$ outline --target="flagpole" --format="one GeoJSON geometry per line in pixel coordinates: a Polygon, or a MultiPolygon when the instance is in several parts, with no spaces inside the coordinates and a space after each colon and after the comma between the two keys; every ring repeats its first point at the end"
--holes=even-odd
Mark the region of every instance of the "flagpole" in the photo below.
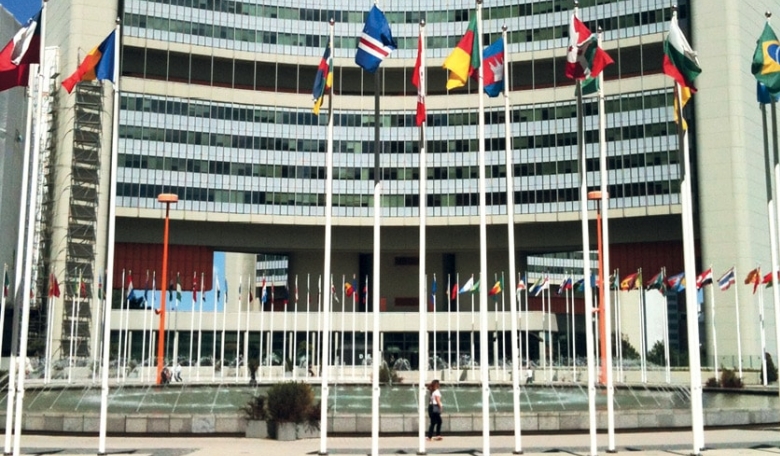
{"type": "MultiPolygon", "coordinates": [[[[325,206],[325,236],[323,280],[331,281],[332,210],[333,200],[332,190],[333,186],[333,130],[334,126],[333,107],[333,85],[326,89],[329,101],[327,135],[325,206]]],[[[320,455],[327,454],[329,377],[330,339],[330,305],[332,298],[331,285],[329,281],[326,285],[328,291],[323,296],[323,336],[321,346],[322,357],[321,374],[321,415],[320,455]]],[[[334,32],[335,20],[330,18],[329,50],[332,64],[328,71],[333,72],[333,62],[335,62],[334,47],[334,32]]],[[[375,386],[378,387],[378,369],[375,368],[375,386]]],[[[379,121],[379,116],[377,112],[375,123],[378,129],[379,121]]],[[[375,210],[378,209],[378,199],[375,194],[375,210]]],[[[375,266],[379,261],[378,254],[375,252],[375,266]]],[[[378,410],[378,392],[374,392],[377,396],[376,401],[378,410]]],[[[374,275],[378,275],[378,270],[374,270],[374,275]]],[[[375,151],[375,157],[378,157],[378,151],[375,151]]],[[[377,302],[379,294],[375,293],[377,302]]],[[[378,420],[377,422],[377,436],[378,434],[378,420]]],[[[375,327],[375,333],[379,331],[375,327]]]]}
{"type": "MultiPolygon", "coordinates": [[[[297,380],[297,352],[298,318],[298,306],[299,302],[298,297],[298,276],[296,273],[295,278],[294,301],[295,305],[293,323],[293,328],[292,345],[290,353],[292,360],[292,373],[293,381],[297,380]]],[[[288,302],[289,300],[289,289],[288,291],[288,302]]],[[[286,363],[286,360],[283,361],[286,363]]]]}
{"type": "MultiPolygon", "coordinates": [[[[14,286],[14,310],[12,316],[12,333],[7,400],[4,454],[11,454],[12,448],[12,436],[14,425],[14,407],[17,397],[15,392],[16,363],[19,346],[18,333],[24,298],[23,280],[25,263],[25,256],[32,253],[25,249],[26,243],[26,224],[28,217],[32,218],[33,209],[28,204],[28,193],[32,197],[30,182],[31,168],[34,175],[36,168],[30,164],[33,159],[32,149],[33,127],[33,118],[35,107],[33,90],[37,76],[37,65],[30,64],[26,94],[27,98],[27,111],[24,141],[24,154],[23,161],[18,230],[16,252],[14,286]]],[[[44,2],[41,15],[41,24],[45,14],[46,2],[44,2]]],[[[39,51],[42,56],[43,39],[39,51]]]]}
{"type": "MultiPolygon", "coordinates": [[[[713,351],[713,362],[716,382],[720,379],[718,363],[717,340],[716,336],[715,315],[715,301],[714,297],[715,293],[714,285],[711,290],[710,296],[711,310],[711,324],[712,338],[714,350],[713,351]]],[[[712,267],[710,264],[710,271],[712,267]]]]}
{"type": "Polygon", "coordinates": [[[80,298],[80,286],[82,279],[82,272],[80,269],[79,271],[78,281],[74,288],[75,292],[71,301],[71,313],[70,336],[69,344],[68,367],[68,384],[72,383],[72,374],[74,351],[75,325],[77,304],[77,302],[80,298]]]}
{"type": "MultiPolygon", "coordinates": [[[[149,333],[149,342],[148,346],[149,348],[148,355],[149,363],[149,367],[153,366],[154,340],[154,329],[153,331],[154,323],[154,317],[156,309],[156,272],[157,271],[153,270],[152,275],[152,303],[150,311],[150,315],[149,320],[150,320],[149,333]]],[[[145,377],[147,381],[151,372],[149,369],[147,369],[145,377]]],[[[105,290],[103,295],[105,298],[105,290]]]]}
{"type": "MultiPolygon", "coordinates": [[[[194,333],[195,313],[195,307],[197,304],[197,291],[195,287],[197,279],[197,274],[194,270],[193,275],[193,282],[192,299],[192,303],[190,311],[191,316],[189,336],[188,345],[189,345],[188,356],[189,361],[188,370],[187,377],[188,375],[188,380],[192,380],[192,375],[193,361],[192,363],[194,333]]],[[[178,359],[174,361],[178,364],[178,359]]]]}
{"type": "MultiPolygon", "coordinates": [[[[668,325],[669,327],[668,312],[668,298],[665,291],[663,285],[661,289],[663,294],[664,302],[663,314],[664,320],[664,329],[663,333],[664,337],[664,350],[666,373],[666,382],[671,383],[670,355],[669,346],[670,343],[669,338],[668,325]]],[[[666,271],[665,266],[662,270],[662,277],[666,278],[666,271]]]]}
{"type": "Polygon", "coordinates": [[[309,377],[309,370],[313,363],[311,359],[310,338],[310,273],[307,273],[306,285],[307,289],[306,296],[306,313],[305,324],[306,328],[305,349],[305,356],[306,364],[304,367],[307,371],[306,376],[309,377]]]}
{"type": "Polygon", "coordinates": [[[456,367],[457,371],[456,378],[459,383],[460,376],[460,367],[461,369],[460,360],[460,307],[459,302],[460,290],[457,286],[459,282],[459,273],[456,273],[456,293],[455,297],[456,307],[455,311],[456,317],[456,331],[455,329],[456,337],[456,367]]]}
{"type": "MultiPolygon", "coordinates": [[[[228,297],[228,285],[227,278],[226,276],[225,284],[226,288],[225,295],[223,299],[222,320],[220,356],[220,361],[219,359],[220,367],[220,376],[221,382],[224,378],[225,374],[225,354],[226,324],[226,320],[228,297]]],[[[216,366],[216,360],[215,362],[215,368],[216,366]]]]}
{"type": "MultiPolygon", "coordinates": [[[[604,352],[601,356],[604,361],[602,369],[606,376],[608,423],[608,452],[615,452],[614,382],[612,361],[613,355],[612,342],[611,305],[607,273],[610,269],[609,216],[609,177],[607,163],[606,114],[604,90],[604,74],[602,70],[599,74],[598,102],[599,108],[599,157],[601,225],[602,247],[601,255],[602,275],[600,282],[601,287],[599,295],[604,302],[599,303],[602,310],[601,321],[601,327],[604,331],[600,343],[604,352]]],[[[599,26],[597,44],[600,49],[602,45],[602,30],[599,26]]]]}
{"type": "MultiPolygon", "coordinates": [[[[773,298],[775,318],[776,340],[776,344],[777,352],[780,358],[780,280],[778,277],[778,271],[780,271],[780,259],[778,259],[778,238],[780,235],[777,228],[780,223],[780,146],[778,142],[778,124],[776,108],[777,102],[775,97],[771,97],[771,105],[773,148],[774,166],[775,188],[775,213],[770,215],[773,219],[775,230],[770,229],[771,240],[775,243],[772,249],[772,264],[773,298]]],[[[767,13],[767,23],[772,13],[767,13]]],[[[778,394],[780,394],[780,382],[778,382],[778,394]]]]}
{"type": "MultiPolygon", "coordinates": [[[[418,417],[420,425],[418,427],[418,454],[425,454],[426,448],[425,444],[426,400],[426,389],[428,358],[427,308],[426,277],[426,231],[427,191],[426,187],[427,179],[426,146],[425,127],[427,122],[424,118],[419,127],[419,186],[418,190],[419,198],[419,257],[418,280],[419,312],[419,364],[420,378],[418,386],[418,417]]],[[[421,63],[418,70],[419,83],[418,90],[418,99],[425,96],[426,89],[425,66],[425,21],[421,20],[419,24],[419,58],[421,63]]],[[[436,354],[434,350],[434,364],[436,354]]],[[[434,340],[436,336],[434,331],[434,340]]]]}
{"type": "Polygon", "coordinates": [[[763,287],[759,286],[759,315],[760,331],[761,353],[762,371],[763,385],[765,388],[768,384],[767,371],[766,355],[765,357],[766,349],[765,324],[764,313],[764,308],[763,287]]]}
{"type": "Polygon", "coordinates": [[[212,349],[212,355],[211,360],[212,366],[212,382],[216,381],[216,358],[217,312],[219,296],[219,281],[216,268],[213,268],[213,278],[214,284],[213,288],[214,292],[213,307],[212,349]]]}
{"type": "MultiPolygon", "coordinates": [[[[265,324],[265,314],[263,306],[261,304],[259,314],[260,312],[259,346],[258,344],[258,372],[257,377],[258,381],[262,381],[263,375],[263,363],[262,363],[264,351],[263,349],[265,344],[264,343],[265,336],[264,332],[265,324]]],[[[270,364],[268,374],[269,380],[271,376],[270,369],[270,364]]],[[[266,355],[267,363],[269,358],[266,355]]]]}
{"type": "MultiPolygon", "coordinates": [[[[639,289],[640,295],[639,305],[640,337],[640,363],[641,373],[640,378],[642,383],[647,383],[647,372],[646,355],[647,351],[646,346],[646,300],[646,296],[642,280],[639,279],[640,285],[639,289]]],[[[637,273],[641,279],[641,267],[637,273]]]]}
{"type": "MultiPolygon", "coordinates": [[[[53,325],[47,325],[46,336],[45,361],[44,384],[48,384],[51,379],[51,365],[52,351],[51,330],[53,325]]],[[[52,321],[53,311],[53,307],[55,304],[55,300],[52,291],[52,285],[53,272],[50,276],[49,285],[49,289],[47,301],[47,321],[52,321]]],[[[5,294],[3,297],[2,310],[0,310],[0,347],[2,344],[3,330],[5,310],[5,294]]],[[[93,382],[94,380],[94,365],[93,367],[93,382]]]]}
{"type": "MultiPolygon", "coordinates": [[[[698,310],[696,287],[687,286],[685,292],[687,316],[687,322],[691,392],[691,402],[693,445],[693,453],[698,455],[704,447],[703,415],[701,369],[699,345],[698,310]]],[[[682,95],[679,83],[675,83],[677,90],[676,96],[678,103],[678,115],[681,121],[679,131],[680,144],[682,151],[681,164],[683,181],[681,187],[683,245],[684,251],[685,276],[691,278],[696,277],[693,213],[692,204],[692,180],[690,153],[688,143],[688,131],[682,128],[683,113],[682,95]]],[[[677,8],[673,7],[673,22],[677,17],[677,8]]]]}
{"type": "Polygon", "coordinates": [[[478,98],[479,102],[478,121],[479,154],[478,159],[479,173],[480,231],[480,271],[479,278],[481,285],[479,289],[480,319],[480,365],[482,396],[482,416],[483,456],[490,456],[490,398],[488,360],[488,318],[487,307],[488,303],[486,282],[488,278],[487,271],[487,225],[486,202],[486,166],[484,103],[484,67],[482,63],[482,0],[476,0],[477,33],[475,37],[476,43],[475,47],[481,53],[478,57],[480,64],[478,70],[478,98]]]}
{"type": "MultiPolygon", "coordinates": [[[[619,377],[619,381],[624,382],[625,380],[623,368],[623,358],[622,335],[622,312],[620,298],[620,288],[618,284],[615,291],[616,309],[616,324],[617,330],[615,339],[618,352],[619,364],[618,362],[619,377]]],[[[619,284],[619,269],[615,269],[615,275],[619,284]]]]}
{"type": "MultiPolygon", "coordinates": [[[[736,326],[737,332],[737,339],[738,361],[739,378],[742,379],[743,378],[741,337],[739,303],[739,293],[737,287],[734,287],[735,299],[736,326]]],[[[737,273],[737,269],[734,265],[734,276],[736,281],[737,273]]]]}
{"type": "MultiPolygon", "coordinates": [[[[198,344],[196,358],[195,363],[196,369],[196,380],[199,381],[200,379],[200,373],[202,350],[201,348],[202,344],[202,329],[203,319],[204,283],[205,273],[202,272],[201,276],[200,291],[200,299],[198,300],[199,310],[198,333],[198,344]]],[[[193,364],[192,360],[190,360],[190,364],[193,364]]]]}
{"type": "MultiPolygon", "coordinates": [[[[245,367],[245,371],[248,372],[249,350],[249,334],[251,315],[251,309],[254,299],[254,292],[256,284],[256,279],[249,275],[247,289],[248,287],[247,299],[246,322],[244,334],[243,349],[243,362],[245,367]]],[[[267,361],[269,365],[269,371],[271,368],[272,362],[269,356],[267,361]]],[[[241,369],[241,363],[237,363],[237,371],[241,369]]],[[[264,306],[261,299],[260,308],[261,310],[264,306]]]]}
{"type": "Polygon", "coordinates": [[[111,323],[110,315],[112,307],[112,299],[116,225],[117,172],[118,162],[120,89],[119,69],[120,55],[119,49],[121,33],[121,20],[117,17],[115,29],[113,85],[114,83],[112,130],[112,136],[109,205],[107,242],[105,296],[103,322],[102,381],[99,435],[98,456],[104,456],[106,452],[106,440],[108,411],[110,347],[111,323]]]}

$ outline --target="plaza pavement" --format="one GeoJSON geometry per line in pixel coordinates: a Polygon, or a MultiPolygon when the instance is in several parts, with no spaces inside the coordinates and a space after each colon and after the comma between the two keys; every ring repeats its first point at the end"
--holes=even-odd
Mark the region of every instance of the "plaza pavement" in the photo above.
{"type": "MultiPolygon", "coordinates": [[[[320,449],[320,439],[299,440],[294,442],[281,442],[263,439],[247,439],[242,436],[198,437],[192,435],[181,437],[159,436],[140,437],[108,436],[105,454],[112,455],[131,454],[135,456],[215,456],[258,455],[281,456],[316,455],[320,449]]],[[[705,450],[700,453],[706,456],[765,456],[780,455],[780,424],[768,426],[705,430],[705,450]]],[[[692,453],[691,430],[651,430],[643,432],[617,433],[615,454],[621,456],[653,456],[688,455],[692,453]]],[[[42,435],[26,434],[22,436],[22,455],[54,454],[61,456],[97,454],[98,440],[95,436],[42,435]]],[[[590,456],[589,434],[547,433],[521,436],[523,454],[531,456],[554,454],[590,456]]],[[[426,442],[426,453],[454,456],[482,454],[482,437],[473,435],[445,435],[442,441],[426,442]]],[[[334,456],[371,454],[371,437],[336,436],[328,438],[327,453],[334,456]]],[[[405,435],[380,438],[379,454],[417,454],[419,449],[418,436],[405,435]]],[[[512,455],[514,448],[514,436],[510,435],[491,436],[490,450],[493,455],[512,455]]],[[[607,454],[607,434],[599,433],[598,438],[598,454],[607,454]]]]}

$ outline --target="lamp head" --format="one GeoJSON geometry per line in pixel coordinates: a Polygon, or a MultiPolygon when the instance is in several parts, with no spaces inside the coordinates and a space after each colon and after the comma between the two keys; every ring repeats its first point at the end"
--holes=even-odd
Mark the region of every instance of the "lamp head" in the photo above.
{"type": "Polygon", "coordinates": [[[165,203],[174,204],[178,202],[178,197],[176,194],[168,193],[161,193],[163,194],[159,194],[157,200],[161,203],[165,203]]]}

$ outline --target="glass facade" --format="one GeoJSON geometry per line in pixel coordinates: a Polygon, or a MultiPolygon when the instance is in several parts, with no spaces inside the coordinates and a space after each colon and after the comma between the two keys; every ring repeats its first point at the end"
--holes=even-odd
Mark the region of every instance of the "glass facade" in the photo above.
{"type": "MultiPolygon", "coordinates": [[[[188,211],[272,215],[324,216],[326,116],[313,116],[310,104],[270,104],[268,94],[309,94],[326,39],[324,17],[337,16],[336,58],[350,61],[335,69],[335,93],[362,97],[361,108],[338,109],[334,114],[334,217],[371,217],[373,212],[374,145],[373,75],[365,75],[351,62],[366,12],[346,4],[335,12],[284,1],[171,0],[131,1],[125,2],[124,36],[134,38],[123,47],[123,75],[131,78],[241,90],[246,103],[226,102],[216,98],[174,96],[175,91],[123,91],[121,103],[118,195],[120,207],[156,208],[156,194],[169,191],[180,195],[179,209],[188,211]],[[193,44],[190,54],[174,50],[169,43],[193,44]]],[[[554,1],[493,2],[484,9],[484,44],[499,36],[502,24],[509,27],[512,150],[516,214],[575,212],[580,209],[574,86],[562,75],[572,1],[554,1]],[[536,90],[547,93],[548,100],[533,102],[536,90]]],[[[637,89],[606,98],[610,206],[616,208],[679,205],[678,141],[672,113],[671,83],[657,77],[651,82],[631,85],[637,89]]],[[[478,216],[478,154],[476,97],[473,109],[446,108],[445,72],[429,63],[427,136],[427,210],[430,217],[478,216]]],[[[580,16],[591,28],[604,27],[605,47],[617,62],[606,73],[607,85],[640,80],[660,73],[662,32],[672,14],[667,1],[592,0],[580,2],[580,16]]],[[[379,120],[382,132],[380,167],[384,187],[381,205],[384,217],[418,217],[419,203],[419,131],[414,125],[414,102],[408,102],[409,110],[383,110],[379,120]]],[[[410,76],[417,45],[420,2],[402,1],[384,7],[399,46],[390,59],[407,59],[408,69],[384,63],[382,97],[417,98],[410,76]]],[[[486,112],[487,214],[506,214],[504,109],[488,108],[486,112]]],[[[443,10],[436,1],[425,11],[428,59],[446,57],[465,31],[472,1],[460,1],[443,10]]],[[[584,100],[588,181],[594,187],[598,182],[598,114],[596,98],[584,100]]],[[[681,2],[681,19],[686,17],[686,2],[681,2]]],[[[475,85],[457,93],[477,93],[475,85]]]]}

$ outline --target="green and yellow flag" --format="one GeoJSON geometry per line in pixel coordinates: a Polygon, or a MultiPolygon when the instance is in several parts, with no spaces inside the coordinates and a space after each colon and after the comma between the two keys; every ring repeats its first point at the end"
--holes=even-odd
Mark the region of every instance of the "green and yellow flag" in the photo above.
{"type": "Polygon", "coordinates": [[[764,84],[771,95],[775,95],[780,94],[780,42],[770,25],[766,22],[763,32],[757,41],[757,45],[755,50],[751,67],[751,71],[757,81],[764,84]]]}

